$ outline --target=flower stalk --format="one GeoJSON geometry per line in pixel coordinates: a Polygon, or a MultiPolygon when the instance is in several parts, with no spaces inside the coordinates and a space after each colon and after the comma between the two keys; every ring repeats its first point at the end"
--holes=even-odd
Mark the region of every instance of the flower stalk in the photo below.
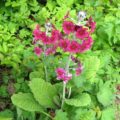
{"type": "MultiPolygon", "coordinates": [[[[44,64],[45,75],[46,81],[50,81],[48,79],[48,75],[47,66],[44,64]]],[[[46,22],[45,26],[46,30],[46,35],[48,35],[48,32],[50,28],[49,29],[50,26],[50,22],[48,26],[46,22]]],[[[46,61],[46,56],[45,53],[46,47],[45,43],[43,47],[44,51],[44,61],[46,61]]]]}
{"type": "MultiPolygon", "coordinates": [[[[63,91],[62,102],[61,107],[62,109],[64,104],[66,91],[66,86],[67,82],[65,81],[63,81],[63,91]]],[[[65,71],[66,69],[66,74],[69,74],[69,69],[71,58],[71,53],[68,58],[68,62],[67,60],[65,71]]]]}

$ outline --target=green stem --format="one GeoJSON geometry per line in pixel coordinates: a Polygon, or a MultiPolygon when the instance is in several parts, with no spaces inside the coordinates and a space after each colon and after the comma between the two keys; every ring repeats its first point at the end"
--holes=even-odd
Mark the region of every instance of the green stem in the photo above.
{"type": "Polygon", "coordinates": [[[63,82],[63,92],[62,101],[61,108],[63,108],[64,103],[65,99],[65,95],[66,83],[63,82]]]}
{"type": "Polygon", "coordinates": [[[48,81],[48,78],[47,67],[48,66],[44,65],[45,73],[46,81],[48,81]]]}
{"type": "Polygon", "coordinates": [[[70,98],[71,92],[71,86],[69,89],[68,98],[70,98]]]}
{"type": "Polygon", "coordinates": [[[44,44],[44,60],[43,58],[44,62],[44,66],[45,74],[46,81],[48,81],[48,77],[47,66],[45,65],[46,63],[45,64],[46,59],[45,52],[46,46],[44,44]]]}
{"type": "MultiPolygon", "coordinates": [[[[46,58],[45,52],[46,48],[46,46],[45,44],[43,50],[44,48],[44,64],[45,76],[47,83],[48,81],[48,77],[47,66],[45,65],[46,63],[45,64],[46,58]]],[[[48,29],[46,29],[46,35],[48,35],[48,29]]]]}
{"type": "Polygon", "coordinates": [[[66,64],[66,68],[65,68],[67,75],[69,72],[69,67],[71,59],[71,53],[68,58],[68,60],[66,64]]]}
{"type": "Polygon", "coordinates": [[[42,113],[48,117],[52,119],[50,120],[53,120],[53,118],[47,113],[43,111],[40,112],[42,113]]]}
{"type": "MultiPolygon", "coordinates": [[[[64,103],[65,99],[66,89],[65,91],[66,87],[66,83],[64,81],[63,83],[63,92],[62,101],[61,108],[63,108],[64,103]]],[[[71,53],[68,58],[68,62],[67,60],[65,71],[66,69],[66,74],[70,73],[69,72],[69,68],[71,57],[71,53]]]]}

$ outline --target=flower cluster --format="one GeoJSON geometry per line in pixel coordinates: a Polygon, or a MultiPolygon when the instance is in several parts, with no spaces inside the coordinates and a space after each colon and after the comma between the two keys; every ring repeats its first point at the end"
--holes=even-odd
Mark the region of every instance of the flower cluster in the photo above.
{"type": "MultiPolygon", "coordinates": [[[[50,30],[49,26],[51,27],[49,24],[51,23],[46,23],[48,24],[48,28],[45,29],[47,29],[47,33],[46,31],[42,31],[41,32],[40,27],[41,26],[37,25],[33,32],[34,38],[34,39],[33,43],[37,45],[34,49],[35,54],[38,56],[40,56],[43,51],[44,51],[44,53],[46,56],[50,54],[55,53],[57,46],[58,42],[61,38],[62,36],[59,30],[57,30],[53,28],[52,29],[50,32],[50,34],[48,30],[50,30]],[[39,45],[39,43],[42,43],[43,47],[40,48],[39,45]],[[46,46],[45,50],[44,47],[44,46],[46,46]]],[[[47,28],[47,25],[46,26],[47,28]]]]}
{"type": "Polygon", "coordinates": [[[61,68],[57,68],[56,70],[57,76],[58,81],[59,80],[63,80],[65,84],[66,82],[67,84],[67,80],[68,81],[72,78],[72,74],[66,72],[65,69],[61,68]]]}
{"type": "Polygon", "coordinates": [[[85,52],[85,51],[90,49],[93,43],[92,36],[91,38],[91,33],[93,33],[95,29],[96,23],[95,25],[95,21],[94,23],[91,17],[90,18],[87,23],[86,26],[84,25],[85,26],[81,25],[77,25],[75,24],[71,21],[66,21],[66,19],[63,23],[63,29],[64,33],[68,35],[68,36],[72,34],[74,35],[74,38],[72,40],[64,39],[60,41],[59,46],[65,51],[72,53],[81,53],[85,52]]]}
{"type": "MultiPolygon", "coordinates": [[[[78,13],[78,23],[74,23],[71,18],[70,20],[69,11],[64,17],[62,26],[64,33],[64,35],[58,30],[51,24],[50,23],[46,23],[45,26],[46,30],[44,31],[41,30],[39,25],[38,24],[33,32],[34,38],[34,39],[33,43],[37,45],[36,46],[34,49],[34,51],[38,57],[39,56],[43,53],[47,56],[55,53],[57,48],[59,47],[65,52],[69,52],[70,54],[71,55],[79,53],[82,53],[90,49],[93,43],[93,41],[91,35],[94,32],[96,25],[91,16],[87,21],[83,22],[86,24],[82,24],[82,23],[86,17],[86,13],[82,11],[78,13]],[[39,48],[39,43],[43,45],[40,47],[39,48]]],[[[66,70],[66,68],[58,68],[56,69],[57,79],[59,80],[63,80],[65,84],[66,83],[71,79],[72,79],[72,74],[69,73],[69,69],[66,70]]],[[[77,63],[77,66],[75,70],[77,76],[80,75],[83,69],[83,68],[78,59],[77,62],[76,62],[76,58],[72,57],[70,59],[74,62],[77,63]]]]}

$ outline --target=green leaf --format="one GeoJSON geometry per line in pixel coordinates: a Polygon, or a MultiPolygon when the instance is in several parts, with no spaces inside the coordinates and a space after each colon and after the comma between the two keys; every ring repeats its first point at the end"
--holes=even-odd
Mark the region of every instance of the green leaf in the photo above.
{"type": "Polygon", "coordinates": [[[98,101],[103,105],[106,106],[110,105],[112,102],[114,97],[112,89],[111,89],[109,84],[107,81],[106,83],[100,86],[100,89],[98,93],[97,94],[98,101]]]}
{"type": "Polygon", "coordinates": [[[115,120],[115,109],[111,107],[107,108],[102,111],[102,115],[101,120],[115,120]]]}
{"type": "Polygon", "coordinates": [[[53,99],[56,94],[57,94],[57,90],[56,90],[55,86],[51,85],[50,83],[46,82],[43,80],[39,78],[36,78],[32,79],[32,80],[29,85],[30,88],[35,98],[39,103],[41,105],[47,108],[51,107],[49,108],[55,108],[55,104],[53,103],[53,99]]]}
{"type": "Polygon", "coordinates": [[[92,110],[83,109],[79,108],[81,109],[76,110],[76,113],[75,120],[96,120],[95,117],[96,113],[92,110]]]}
{"type": "Polygon", "coordinates": [[[0,120],[13,120],[13,113],[11,111],[6,109],[7,110],[5,110],[1,112],[0,113],[0,120]]]}
{"type": "Polygon", "coordinates": [[[50,11],[52,11],[56,6],[56,2],[52,0],[50,0],[48,1],[47,2],[46,8],[47,6],[50,11]]]}
{"type": "Polygon", "coordinates": [[[68,99],[65,100],[66,104],[77,107],[82,107],[90,105],[91,101],[90,95],[86,93],[84,93],[74,98],[68,99]]]}
{"type": "Polygon", "coordinates": [[[0,115],[0,120],[13,120],[13,118],[1,117],[0,115]]]}
{"type": "Polygon", "coordinates": [[[6,54],[8,51],[7,43],[5,42],[3,42],[3,47],[2,45],[3,48],[3,50],[6,54]]]}
{"type": "Polygon", "coordinates": [[[83,87],[84,83],[88,82],[86,83],[92,83],[96,82],[95,79],[96,81],[95,77],[96,79],[96,75],[100,67],[100,59],[96,56],[88,56],[84,61],[83,70],[80,76],[76,76],[76,75],[73,76],[73,80],[74,84],[78,87],[83,87]]]}
{"type": "Polygon", "coordinates": [[[37,103],[33,97],[33,95],[29,93],[17,93],[19,94],[15,94],[11,97],[13,104],[22,109],[28,111],[42,111],[42,107],[37,103]]]}
{"type": "Polygon", "coordinates": [[[91,57],[87,57],[87,58],[84,62],[85,64],[84,71],[86,79],[90,80],[91,79],[95,78],[96,74],[100,67],[100,59],[96,56],[89,56],[91,57]]]}
{"type": "Polygon", "coordinates": [[[62,111],[63,110],[58,110],[56,111],[56,115],[54,119],[55,120],[68,120],[67,113],[62,111]]]}
{"type": "Polygon", "coordinates": [[[38,70],[40,71],[35,71],[30,73],[30,76],[29,76],[31,80],[34,78],[44,78],[44,71],[40,70],[42,71],[38,70]]]}
{"type": "Polygon", "coordinates": [[[108,35],[109,40],[110,42],[111,37],[115,34],[114,25],[115,24],[110,23],[106,23],[108,24],[105,24],[104,28],[107,35],[108,35]]]}

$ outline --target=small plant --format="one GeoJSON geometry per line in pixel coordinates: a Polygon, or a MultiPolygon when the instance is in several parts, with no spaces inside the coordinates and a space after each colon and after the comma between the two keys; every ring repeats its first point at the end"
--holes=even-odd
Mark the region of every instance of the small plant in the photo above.
{"type": "Polygon", "coordinates": [[[34,31],[33,32],[34,38],[33,43],[35,46],[34,51],[37,56],[41,58],[39,59],[44,62],[45,77],[46,81],[42,80],[41,78],[37,78],[36,76],[33,77],[29,84],[32,94],[30,93],[19,93],[12,96],[12,100],[15,105],[25,110],[32,111],[39,111],[43,113],[52,119],[58,120],[59,115],[56,114],[61,114],[65,115],[63,111],[56,112],[55,118],[53,114],[51,116],[47,113],[46,112],[50,113],[51,109],[55,115],[54,110],[60,109],[65,110],[65,103],[69,105],[72,105],[76,107],[79,106],[85,106],[90,104],[90,98],[89,94],[85,93],[80,93],[79,97],[80,101],[76,98],[72,98],[71,95],[72,91],[70,85],[68,90],[67,84],[72,80],[73,74],[76,76],[82,75],[81,74],[84,69],[82,64],[78,58],[74,56],[78,55],[76,54],[81,54],[88,50],[92,47],[93,41],[91,35],[94,32],[96,24],[91,17],[88,20],[86,17],[86,13],[82,11],[83,12],[79,12],[77,16],[77,20],[74,20],[74,19],[70,17],[69,12],[64,17],[62,26],[63,30],[63,34],[58,30],[56,29],[54,25],[49,22],[48,21],[45,25],[45,29],[38,25],[36,27],[34,31]],[[68,58],[66,63],[64,63],[63,67],[58,66],[57,68],[56,66],[55,72],[57,76],[57,79],[52,86],[50,82],[48,75],[49,74],[48,67],[45,62],[52,53],[55,56],[54,54],[58,52],[59,50],[62,58],[63,58],[65,53],[67,53],[68,58]],[[62,87],[61,82],[56,82],[61,80],[63,81],[63,85],[62,87]],[[62,94],[60,92],[63,87],[62,94]],[[87,100],[85,103],[83,99],[87,100]],[[48,108],[50,109],[48,112],[48,108]],[[83,101],[84,103],[81,102],[83,101]],[[44,109],[47,108],[46,110],[44,109]]]}
{"type": "MultiPolygon", "coordinates": [[[[76,76],[80,75],[83,69],[83,67],[81,63],[78,59],[74,57],[75,54],[84,53],[85,51],[90,49],[93,43],[93,41],[91,35],[94,32],[96,24],[91,17],[86,21],[85,22],[86,14],[86,13],[82,11],[80,12],[79,12],[77,16],[77,20],[72,20],[74,19],[69,16],[69,12],[64,16],[63,23],[62,27],[64,32],[64,35],[58,30],[50,23],[46,23],[45,26],[45,32],[41,31],[39,26],[37,25],[35,30],[33,31],[34,39],[34,43],[37,45],[34,50],[37,56],[40,56],[42,53],[45,58],[44,60],[48,58],[46,57],[51,54],[55,54],[57,52],[57,48],[61,48],[63,52],[67,52],[69,55],[67,62],[64,67],[65,68],[57,68],[55,72],[56,72],[57,76],[57,80],[62,80],[63,82],[63,92],[62,103],[61,107],[63,106],[65,98],[65,91],[67,82],[72,79],[72,71],[76,70],[76,76]],[[70,64],[71,60],[77,64],[76,67],[72,68],[70,68],[70,64]],[[41,45],[43,46],[39,47],[39,44],[41,45]]],[[[45,69],[46,79],[47,81],[47,69],[45,65],[45,69]]],[[[70,94],[71,88],[69,92],[69,96],[70,98],[70,94]]]]}
{"type": "Polygon", "coordinates": [[[12,100],[15,105],[25,110],[30,111],[39,111],[50,117],[52,119],[58,120],[58,115],[59,117],[58,113],[65,115],[63,111],[59,111],[56,115],[55,117],[51,115],[51,117],[47,112],[48,110],[49,114],[51,110],[54,112],[54,110],[60,109],[65,110],[65,103],[69,105],[72,105],[76,107],[79,106],[85,106],[90,104],[90,98],[89,94],[85,93],[80,93],[80,95],[75,97],[79,97],[80,101],[76,98],[72,98],[71,96],[72,90],[71,91],[71,86],[67,87],[67,85],[73,78],[73,74],[76,76],[82,75],[81,74],[84,69],[82,64],[80,60],[75,57],[77,54],[81,54],[88,50],[92,47],[93,41],[91,35],[94,32],[96,24],[91,17],[87,19],[86,17],[86,13],[82,11],[83,12],[79,12],[77,16],[77,20],[74,20],[74,19],[70,17],[69,12],[64,17],[62,26],[64,34],[57,30],[54,25],[49,22],[48,21],[45,25],[45,29],[38,25],[36,27],[34,31],[33,32],[34,38],[33,43],[35,46],[34,51],[35,53],[40,59],[44,63],[45,77],[46,81],[40,78],[35,77],[37,76],[32,77],[32,78],[29,84],[32,94],[30,93],[19,93],[12,96],[12,100]],[[60,51],[61,56],[63,59],[65,52],[68,56],[66,64],[65,62],[63,66],[64,67],[56,66],[55,72],[57,76],[57,79],[52,86],[50,82],[48,75],[49,74],[48,67],[45,62],[51,54],[55,57],[57,56],[53,55],[60,51]],[[57,82],[63,80],[63,85],[62,87],[61,82],[57,82]],[[60,92],[63,87],[62,94],[60,92]],[[85,103],[83,99],[87,100],[85,103]],[[48,108],[50,109],[49,112],[48,108]],[[81,102],[83,101],[84,103],[81,102]],[[44,109],[47,108],[46,110],[44,109]]]}

